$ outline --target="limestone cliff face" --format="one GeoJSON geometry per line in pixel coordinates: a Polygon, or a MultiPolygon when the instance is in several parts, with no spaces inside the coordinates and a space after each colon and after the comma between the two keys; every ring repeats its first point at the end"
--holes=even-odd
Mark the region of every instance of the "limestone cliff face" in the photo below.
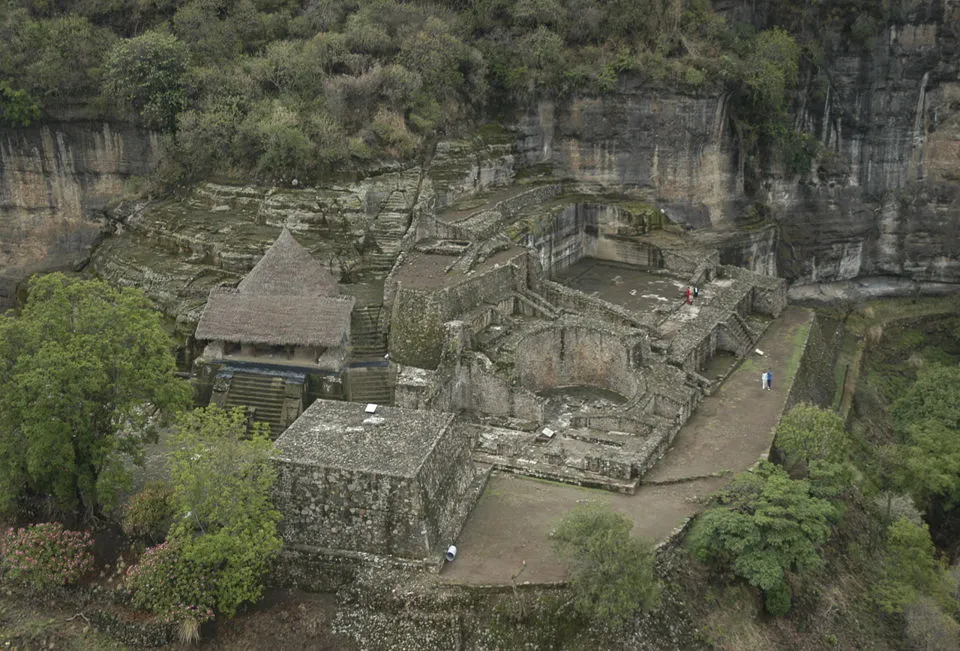
{"type": "Polygon", "coordinates": [[[960,283],[960,3],[917,0],[905,24],[882,28],[871,50],[846,53],[827,62],[825,73],[829,83],[824,97],[808,87],[798,108],[795,127],[819,138],[829,153],[830,163],[818,165],[802,178],[785,177],[779,169],[766,169],[747,191],[735,140],[729,128],[724,96],[696,97],[635,87],[627,80],[615,98],[574,100],[561,106],[544,102],[520,123],[519,151],[527,164],[550,164],[558,175],[611,190],[643,195],[665,207],[672,218],[697,227],[702,238],[720,249],[725,262],[742,264],[762,273],[776,273],[799,283],[831,281],[869,275],[896,275],[918,280],[960,283]],[[756,200],[768,207],[769,213],[759,215],[746,208],[756,200]]]}
{"type": "Polygon", "coordinates": [[[960,50],[957,39],[960,22],[960,5],[921,2],[913,15],[915,23],[884,28],[871,52],[841,56],[828,65],[830,84],[820,105],[805,104],[798,115],[798,125],[817,135],[845,164],[833,174],[814,173],[809,183],[773,178],[764,186],[761,198],[775,208],[781,228],[781,273],[796,281],[818,282],[872,275],[895,275],[923,281],[960,282],[960,50]]]}
{"type": "Polygon", "coordinates": [[[26,129],[0,129],[0,311],[12,304],[17,283],[34,271],[72,268],[85,259],[102,232],[104,224],[102,212],[108,202],[121,196],[123,181],[133,175],[146,175],[155,167],[159,144],[157,135],[127,126],[86,121],[80,122],[53,122],[26,129]]]}

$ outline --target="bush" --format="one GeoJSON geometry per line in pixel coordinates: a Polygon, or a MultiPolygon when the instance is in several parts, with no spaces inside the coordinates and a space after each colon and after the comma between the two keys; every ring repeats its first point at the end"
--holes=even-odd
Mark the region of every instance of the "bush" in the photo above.
{"type": "Polygon", "coordinates": [[[0,569],[4,578],[38,587],[74,584],[93,568],[92,539],[88,532],[66,531],[60,523],[44,523],[17,529],[8,529],[0,539],[0,569]]]}
{"type": "Polygon", "coordinates": [[[191,619],[199,623],[213,618],[215,579],[212,568],[189,560],[183,555],[181,546],[175,542],[166,542],[146,550],[137,563],[129,568],[124,577],[123,586],[130,594],[132,604],[136,607],[158,615],[166,621],[179,623],[191,619]]]}
{"type": "Polygon", "coordinates": [[[654,550],[648,542],[628,535],[633,524],[623,516],[604,508],[588,507],[573,511],[560,523],[554,534],[556,549],[569,560],[570,583],[574,593],[576,611],[588,619],[605,622],[623,622],[639,610],[651,610],[659,604],[660,588],[654,568],[654,550]]]}
{"type": "Polygon", "coordinates": [[[778,617],[785,616],[790,610],[792,603],[792,594],[789,584],[784,581],[776,585],[765,592],[765,608],[769,614],[778,617]]]}
{"type": "Polygon", "coordinates": [[[153,542],[158,542],[164,539],[171,524],[175,507],[173,499],[173,488],[167,483],[154,483],[148,485],[131,499],[126,511],[122,524],[123,530],[128,536],[147,539],[153,542]]]}

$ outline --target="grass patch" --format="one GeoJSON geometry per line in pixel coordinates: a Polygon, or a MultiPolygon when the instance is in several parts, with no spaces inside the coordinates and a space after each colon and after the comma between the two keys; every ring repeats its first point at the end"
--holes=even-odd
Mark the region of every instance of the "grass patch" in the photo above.
{"type": "Polygon", "coordinates": [[[791,337],[792,343],[792,348],[791,353],[786,365],[787,376],[792,380],[795,376],[800,364],[801,359],[803,355],[811,326],[810,322],[806,322],[798,327],[791,337]]]}

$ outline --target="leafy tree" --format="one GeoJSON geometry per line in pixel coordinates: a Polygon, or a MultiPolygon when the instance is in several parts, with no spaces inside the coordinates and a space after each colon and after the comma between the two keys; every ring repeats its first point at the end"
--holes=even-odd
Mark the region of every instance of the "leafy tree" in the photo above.
{"type": "Polygon", "coordinates": [[[890,410],[897,440],[896,451],[896,475],[902,489],[911,493],[918,504],[929,507],[933,500],[939,500],[949,509],[960,503],[960,439],[955,435],[960,426],[960,368],[935,365],[921,369],[914,384],[893,404],[890,410]]]}
{"type": "Polygon", "coordinates": [[[39,105],[23,90],[14,90],[5,80],[0,80],[0,124],[5,124],[16,127],[27,127],[34,121],[40,118],[41,112],[39,105]]]}
{"type": "Polygon", "coordinates": [[[273,558],[282,546],[276,531],[280,516],[269,496],[276,477],[269,457],[272,445],[268,427],[260,422],[249,425],[242,408],[227,412],[213,406],[183,414],[178,421],[170,469],[177,508],[170,539],[178,546],[184,559],[216,570],[214,592],[217,611],[233,616],[241,603],[258,601],[263,591],[263,578],[273,558]]]}
{"type": "Polygon", "coordinates": [[[104,74],[104,92],[108,98],[132,108],[150,127],[172,131],[176,123],[177,114],[185,107],[184,77],[187,69],[188,53],[186,46],[173,35],[155,31],[146,33],[138,37],[119,41],[107,55],[104,74]]]}
{"type": "Polygon", "coordinates": [[[572,512],[561,521],[554,534],[555,544],[559,553],[569,561],[570,583],[574,593],[574,604],[578,613],[591,620],[621,622],[626,620],[638,610],[651,610],[659,604],[660,588],[654,569],[654,551],[649,542],[628,535],[633,523],[608,508],[587,507],[572,512]]]}
{"type": "Polygon", "coordinates": [[[0,317],[0,509],[14,509],[22,499],[51,496],[64,513],[91,516],[102,506],[114,503],[117,490],[129,484],[130,474],[123,461],[128,456],[142,463],[142,444],[154,437],[159,415],[183,408],[190,399],[190,386],[177,378],[171,340],[165,332],[158,314],[141,291],[132,288],[116,289],[99,280],[79,280],[57,273],[32,280],[27,302],[20,315],[0,317]]]}
{"type": "Polygon", "coordinates": [[[785,468],[789,471],[799,468],[806,470],[813,461],[820,461],[838,463],[846,460],[849,449],[849,441],[842,418],[834,412],[806,404],[800,404],[789,411],[781,420],[776,430],[775,445],[783,456],[785,468]]]}
{"type": "Polygon", "coordinates": [[[32,52],[25,70],[28,87],[36,97],[73,98],[95,96],[100,86],[100,71],[105,55],[117,38],[109,30],[96,27],[85,18],[72,15],[34,23],[30,32],[32,52]]]}
{"type": "Polygon", "coordinates": [[[946,578],[943,566],[937,558],[935,548],[926,524],[916,524],[902,517],[887,527],[885,548],[880,566],[882,575],[876,590],[876,600],[885,612],[901,612],[905,606],[914,603],[922,596],[930,596],[948,606],[952,600],[950,583],[946,578]]]}
{"type": "MultiPolygon", "coordinates": [[[[763,462],[754,470],[737,475],[728,487],[717,495],[716,504],[699,516],[688,537],[688,542],[697,559],[728,570],[766,592],[781,591],[787,572],[803,572],[819,568],[823,562],[818,549],[829,537],[831,532],[830,521],[837,516],[837,508],[828,501],[813,495],[809,480],[792,480],[783,469],[771,462],[763,462]]],[[[774,601],[782,601],[781,593],[774,601]]]]}

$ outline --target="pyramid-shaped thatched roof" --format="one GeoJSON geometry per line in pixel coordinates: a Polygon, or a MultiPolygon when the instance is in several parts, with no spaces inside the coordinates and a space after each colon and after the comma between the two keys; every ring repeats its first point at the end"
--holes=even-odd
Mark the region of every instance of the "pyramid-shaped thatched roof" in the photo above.
{"type": "Polygon", "coordinates": [[[284,228],[279,236],[257,264],[237,286],[241,294],[317,296],[334,296],[338,294],[337,283],[332,274],[295,240],[290,231],[284,228]]]}
{"type": "Polygon", "coordinates": [[[277,345],[337,346],[349,339],[351,313],[354,303],[353,297],[339,297],[336,281],[330,272],[318,262],[285,229],[259,262],[236,288],[217,287],[212,290],[196,331],[196,338],[202,340],[277,345]]]}

